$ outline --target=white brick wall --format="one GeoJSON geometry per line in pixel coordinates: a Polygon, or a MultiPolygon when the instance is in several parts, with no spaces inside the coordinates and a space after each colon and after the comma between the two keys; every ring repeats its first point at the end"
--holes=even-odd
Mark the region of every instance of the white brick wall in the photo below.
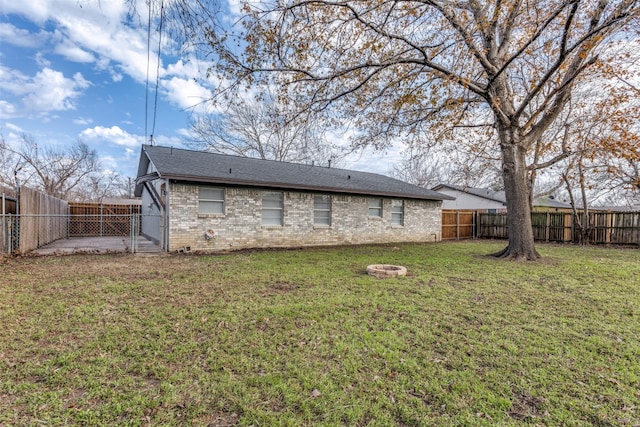
{"type": "Polygon", "coordinates": [[[170,226],[169,251],[175,251],[188,245],[192,250],[212,251],[247,248],[287,247],[374,243],[439,241],[441,228],[441,201],[405,200],[404,227],[391,226],[391,198],[383,198],[383,218],[369,218],[367,197],[350,195],[332,194],[331,227],[314,227],[313,222],[314,193],[284,191],[284,225],[280,227],[261,226],[261,191],[253,188],[225,188],[225,215],[198,215],[198,185],[171,183],[169,193],[169,222],[170,226]],[[204,237],[207,230],[213,230],[216,236],[209,240],[204,237]]]}

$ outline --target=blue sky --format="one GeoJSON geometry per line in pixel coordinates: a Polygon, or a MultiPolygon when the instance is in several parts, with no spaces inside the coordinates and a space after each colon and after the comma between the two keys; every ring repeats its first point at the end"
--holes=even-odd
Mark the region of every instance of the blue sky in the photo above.
{"type": "MultiPolygon", "coordinates": [[[[79,138],[97,150],[105,168],[127,176],[135,176],[140,147],[143,142],[148,142],[152,130],[157,62],[158,34],[152,34],[152,55],[147,62],[147,23],[143,13],[133,19],[127,19],[128,7],[123,0],[38,0],[34,1],[0,0],[0,132],[9,144],[19,144],[20,133],[27,133],[40,143],[48,145],[70,144],[79,138]],[[149,70],[148,110],[145,135],[145,115],[147,66],[149,70]]],[[[160,145],[181,146],[192,111],[201,112],[215,82],[205,79],[206,64],[186,55],[176,55],[176,47],[165,37],[161,54],[154,141],[160,145]]],[[[387,174],[391,163],[399,158],[399,151],[394,149],[391,153],[370,153],[347,160],[345,167],[387,174]]],[[[137,0],[141,11],[147,10],[143,0],[137,0]]]]}

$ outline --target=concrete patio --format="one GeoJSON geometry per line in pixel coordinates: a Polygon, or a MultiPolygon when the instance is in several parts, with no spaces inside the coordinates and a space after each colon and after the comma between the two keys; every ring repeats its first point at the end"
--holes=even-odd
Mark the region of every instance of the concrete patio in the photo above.
{"type": "MultiPolygon", "coordinates": [[[[30,252],[31,255],[38,255],[42,256],[49,255],[57,255],[87,253],[101,254],[108,253],[118,253],[131,252],[131,239],[128,237],[92,237],[61,239],[41,247],[30,252]]],[[[137,236],[135,253],[158,253],[162,252],[160,248],[152,242],[141,236],[137,236]]]]}

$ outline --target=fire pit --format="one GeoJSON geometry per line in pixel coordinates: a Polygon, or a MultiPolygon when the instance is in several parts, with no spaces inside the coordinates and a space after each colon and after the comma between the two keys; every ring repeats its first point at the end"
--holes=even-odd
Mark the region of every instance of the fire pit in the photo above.
{"type": "Polygon", "coordinates": [[[374,265],[369,265],[366,270],[368,274],[373,276],[377,278],[388,278],[400,276],[405,276],[407,273],[407,269],[403,266],[380,264],[374,265]]]}

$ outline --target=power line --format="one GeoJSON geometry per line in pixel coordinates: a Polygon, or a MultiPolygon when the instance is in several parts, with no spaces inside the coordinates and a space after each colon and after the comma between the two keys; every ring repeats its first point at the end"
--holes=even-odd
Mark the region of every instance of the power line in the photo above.
{"type": "Polygon", "coordinates": [[[158,46],[157,61],[155,90],[154,107],[153,120],[151,136],[152,140],[155,133],[155,129],[157,112],[158,95],[160,66],[161,56],[162,32],[163,28],[164,16],[164,7],[163,0],[161,0],[160,19],[159,27],[158,46]]]}
{"type": "Polygon", "coordinates": [[[152,15],[151,8],[151,4],[152,0],[147,0],[148,6],[148,17],[147,40],[147,63],[146,76],[145,99],[145,119],[144,134],[145,138],[147,137],[148,117],[149,80],[150,64],[150,55],[151,23],[151,19],[152,15]]]}

